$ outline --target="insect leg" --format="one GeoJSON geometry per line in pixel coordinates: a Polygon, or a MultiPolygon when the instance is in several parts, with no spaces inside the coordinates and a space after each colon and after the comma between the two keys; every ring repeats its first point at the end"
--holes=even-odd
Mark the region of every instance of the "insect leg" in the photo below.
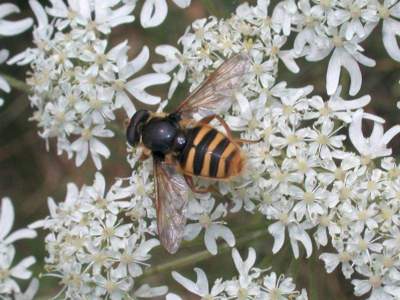
{"type": "Polygon", "coordinates": [[[207,193],[212,192],[215,190],[210,186],[206,188],[199,188],[195,187],[192,176],[184,175],[184,178],[186,182],[194,194],[195,193],[207,193]]]}
{"type": "Polygon", "coordinates": [[[151,156],[151,151],[149,149],[142,146],[140,146],[141,148],[141,154],[139,158],[140,161],[143,161],[147,159],[151,156]]]}
{"type": "Polygon", "coordinates": [[[224,128],[228,137],[228,138],[233,139],[232,135],[232,131],[229,126],[225,121],[223,118],[218,115],[214,114],[207,116],[200,120],[199,122],[205,124],[207,124],[211,122],[212,120],[217,119],[218,121],[224,128]]]}
{"type": "Polygon", "coordinates": [[[240,145],[245,144],[259,143],[262,139],[255,140],[239,139],[233,138],[232,133],[232,131],[229,126],[221,116],[214,114],[205,117],[198,122],[207,124],[211,122],[212,120],[217,119],[221,124],[224,128],[227,134],[228,138],[232,139],[235,142],[240,145]]]}
{"type": "Polygon", "coordinates": [[[238,145],[247,144],[253,144],[258,143],[262,141],[262,138],[260,138],[256,140],[239,139],[234,139],[235,143],[240,144],[238,145]]]}

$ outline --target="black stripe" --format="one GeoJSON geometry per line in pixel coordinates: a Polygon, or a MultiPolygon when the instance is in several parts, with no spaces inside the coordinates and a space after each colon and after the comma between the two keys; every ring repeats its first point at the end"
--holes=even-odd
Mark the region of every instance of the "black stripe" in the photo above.
{"type": "Polygon", "coordinates": [[[187,140],[186,145],[184,149],[181,153],[179,157],[179,160],[181,164],[182,165],[186,163],[187,157],[191,148],[192,148],[193,144],[193,142],[195,138],[199,132],[201,128],[200,126],[198,127],[192,128],[187,131],[186,136],[187,140]]]}
{"type": "Polygon", "coordinates": [[[214,150],[211,157],[210,168],[210,177],[215,177],[217,176],[218,168],[218,164],[221,157],[223,153],[227,147],[230,143],[229,139],[225,138],[220,141],[220,142],[214,150]]]}
{"type": "Polygon", "coordinates": [[[230,164],[231,166],[231,161],[237,152],[237,149],[236,149],[232,151],[226,159],[225,164],[225,174],[227,175],[229,170],[230,164]]]}
{"type": "Polygon", "coordinates": [[[212,142],[216,136],[218,132],[214,129],[209,130],[206,134],[198,144],[196,147],[196,150],[194,160],[194,166],[193,170],[195,175],[199,175],[203,166],[204,159],[207,152],[209,146],[212,142]]]}

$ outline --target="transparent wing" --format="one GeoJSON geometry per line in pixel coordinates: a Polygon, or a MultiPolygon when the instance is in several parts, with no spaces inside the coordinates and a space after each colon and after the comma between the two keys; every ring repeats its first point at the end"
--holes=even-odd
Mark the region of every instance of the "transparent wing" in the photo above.
{"type": "Polygon", "coordinates": [[[228,110],[235,92],[240,84],[244,76],[249,70],[251,64],[249,56],[245,54],[239,54],[232,57],[226,61],[207,78],[199,87],[180,104],[176,111],[178,113],[185,119],[193,118],[193,114],[197,113],[204,117],[208,115],[222,112],[228,110]]]}
{"type": "Polygon", "coordinates": [[[159,236],[161,243],[169,253],[175,253],[178,249],[183,238],[186,221],[185,212],[188,200],[188,187],[186,182],[181,174],[177,173],[173,165],[169,165],[163,162],[154,160],[154,172],[155,176],[157,220],[159,236]]]}

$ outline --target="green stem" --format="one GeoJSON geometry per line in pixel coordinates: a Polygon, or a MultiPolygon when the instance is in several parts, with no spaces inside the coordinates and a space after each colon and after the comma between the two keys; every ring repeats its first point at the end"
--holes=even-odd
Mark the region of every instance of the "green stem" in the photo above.
{"type": "MultiPolygon", "coordinates": [[[[174,269],[178,269],[187,265],[193,264],[192,265],[210,258],[215,257],[206,250],[205,250],[180,258],[176,259],[166,263],[156,266],[151,267],[145,271],[142,278],[148,277],[157,274],[161,272],[165,272],[174,269]]],[[[254,240],[266,234],[265,230],[259,230],[252,233],[248,234],[244,237],[237,240],[236,247],[245,244],[250,241],[254,240]]],[[[223,244],[219,249],[218,255],[222,254],[226,252],[231,249],[228,244],[223,244]]]]}
{"type": "Polygon", "coordinates": [[[1,73],[0,72],[0,76],[4,77],[7,80],[11,87],[12,87],[22,92],[26,93],[30,93],[31,91],[31,87],[27,84],[24,82],[9,75],[8,75],[1,73]]]}

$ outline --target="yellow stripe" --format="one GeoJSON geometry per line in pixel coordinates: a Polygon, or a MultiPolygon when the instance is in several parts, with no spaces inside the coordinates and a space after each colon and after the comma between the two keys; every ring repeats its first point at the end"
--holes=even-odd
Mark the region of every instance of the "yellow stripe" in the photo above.
{"type": "Polygon", "coordinates": [[[224,135],[218,132],[216,136],[215,136],[213,140],[210,144],[205,155],[202,168],[201,173],[202,176],[209,177],[210,175],[210,169],[211,159],[212,153],[217,146],[225,137],[224,135]]]}
{"type": "Polygon", "coordinates": [[[224,152],[222,153],[218,166],[217,178],[225,178],[226,176],[225,171],[225,167],[226,159],[236,148],[234,144],[232,143],[230,143],[226,148],[224,152]]]}
{"type": "Polygon", "coordinates": [[[185,166],[185,171],[193,174],[193,169],[195,153],[196,152],[194,147],[193,146],[190,150],[188,155],[187,158],[185,166]]]}
{"type": "Polygon", "coordinates": [[[202,126],[202,127],[196,136],[193,142],[193,143],[195,146],[199,144],[204,137],[212,128],[209,126],[202,126]]]}

